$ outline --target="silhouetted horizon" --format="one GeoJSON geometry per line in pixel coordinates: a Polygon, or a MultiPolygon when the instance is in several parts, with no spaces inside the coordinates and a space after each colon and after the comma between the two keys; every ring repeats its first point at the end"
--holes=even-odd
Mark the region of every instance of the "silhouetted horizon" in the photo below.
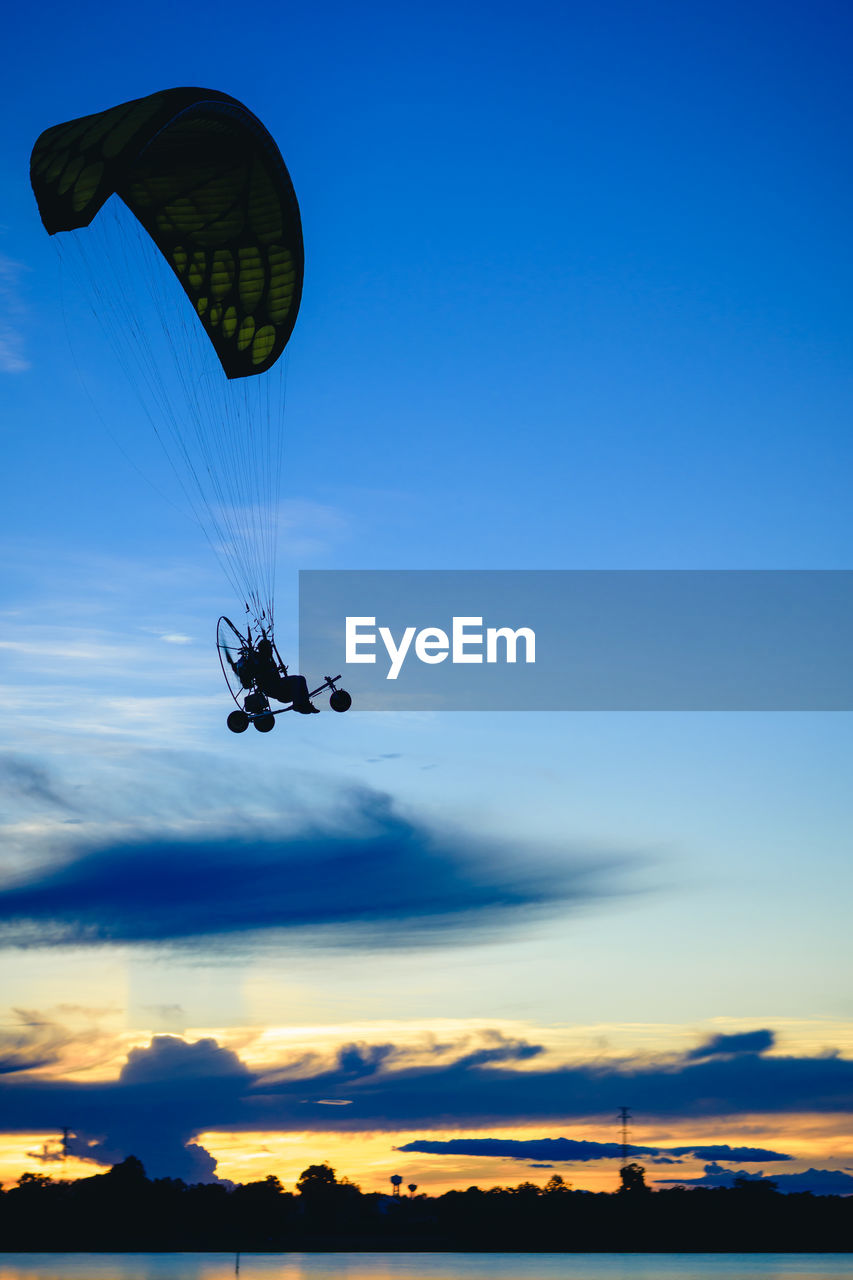
{"type": "Polygon", "coordinates": [[[77,1180],[54,1180],[48,1175],[25,1173],[13,1189],[0,1191],[0,1240],[5,1250],[71,1251],[130,1250],[428,1250],[468,1249],[509,1251],[847,1251],[853,1242],[853,1198],[781,1192],[771,1183],[739,1179],[734,1188],[653,1190],[646,1186],[643,1167],[633,1162],[620,1168],[620,1188],[611,1192],[576,1191],[557,1173],[540,1186],[528,1181],[484,1191],[475,1186],[430,1197],[411,1184],[406,1195],[399,1194],[401,1177],[391,1177],[392,1193],[366,1192],[327,1163],[308,1165],[290,1193],[274,1174],[246,1184],[199,1183],[190,1185],[177,1178],[148,1179],[141,1161],[131,1155],[105,1173],[77,1180]]]}

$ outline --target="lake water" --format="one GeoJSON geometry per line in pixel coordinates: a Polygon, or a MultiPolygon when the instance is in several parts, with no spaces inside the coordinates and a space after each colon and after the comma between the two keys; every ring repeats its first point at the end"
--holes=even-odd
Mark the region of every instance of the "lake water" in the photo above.
{"type": "MultiPolygon", "coordinates": [[[[666,1254],[288,1253],[284,1254],[241,1254],[239,1280],[839,1280],[853,1278],[853,1254],[666,1254]]],[[[235,1280],[235,1255],[218,1253],[130,1254],[0,1254],[0,1280],[235,1280]]]]}

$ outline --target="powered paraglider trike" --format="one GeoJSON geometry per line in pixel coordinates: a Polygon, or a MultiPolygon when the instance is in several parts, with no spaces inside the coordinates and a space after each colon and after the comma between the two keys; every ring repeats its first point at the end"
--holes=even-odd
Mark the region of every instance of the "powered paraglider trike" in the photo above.
{"type": "Polygon", "coordinates": [[[250,618],[244,636],[225,618],[220,619],[217,644],[236,709],[228,726],[239,733],[251,722],[262,733],[270,730],[280,709],[312,712],[310,698],[328,688],[334,710],[345,711],[352,701],[331,677],[311,693],[302,677],[290,676],[273,643],[274,586],[283,457],[284,361],[279,362],[294,328],[302,292],[304,256],[300,213],[292,182],[275,140],[256,116],[238,100],[218,90],[179,86],[47,128],[36,141],[29,171],[42,222],[59,247],[62,268],[69,271],[74,298],[86,299],[163,446],[186,501],[250,618]],[[289,705],[271,711],[270,697],[289,705]]]}
{"type": "Polygon", "coordinates": [[[290,676],[279,654],[272,637],[262,625],[253,633],[250,625],[243,635],[227,617],[221,616],[217,628],[217,648],[224,677],[237,709],[228,716],[227,724],[232,733],[243,733],[250,723],[260,732],[268,732],[275,726],[275,716],[290,710],[308,714],[318,711],[312,700],[327,689],[331,691],[329,703],[331,709],[342,713],[350,708],[352,700],[348,692],[336,686],[341,676],[326,676],[322,684],[310,691],[303,676],[290,676]],[[272,710],[270,699],[290,704],[272,710]]]}

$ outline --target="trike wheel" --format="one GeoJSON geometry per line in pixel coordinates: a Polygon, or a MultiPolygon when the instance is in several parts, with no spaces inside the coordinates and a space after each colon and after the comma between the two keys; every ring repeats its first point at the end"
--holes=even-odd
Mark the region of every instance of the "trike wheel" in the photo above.
{"type": "Polygon", "coordinates": [[[331,709],[337,712],[345,712],[352,706],[352,699],[350,694],[344,689],[335,689],[330,696],[329,703],[331,709]]]}

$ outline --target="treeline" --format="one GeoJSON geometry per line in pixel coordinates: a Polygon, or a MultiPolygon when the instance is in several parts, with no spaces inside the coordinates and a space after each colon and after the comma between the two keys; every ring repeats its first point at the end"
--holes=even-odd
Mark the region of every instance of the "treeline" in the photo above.
{"type": "Polygon", "coordinates": [[[853,1198],[778,1193],[770,1183],[745,1181],[731,1189],[648,1190],[638,1165],[623,1170],[621,1190],[612,1194],[574,1191],[557,1174],[543,1187],[527,1182],[514,1187],[452,1191],[436,1197],[365,1193],[326,1165],[311,1165],[300,1177],[295,1194],[286,1191],[276,1177],[233,1187],[148,1178],[140,1162],[131,1156],[106,1173],[70,1182],[26,1173],[14,1187],[0,1194],[0,1251],[157,1251],[415,1250],[632,1251],[850,1251],[853,1247],[853,1198]]]}

